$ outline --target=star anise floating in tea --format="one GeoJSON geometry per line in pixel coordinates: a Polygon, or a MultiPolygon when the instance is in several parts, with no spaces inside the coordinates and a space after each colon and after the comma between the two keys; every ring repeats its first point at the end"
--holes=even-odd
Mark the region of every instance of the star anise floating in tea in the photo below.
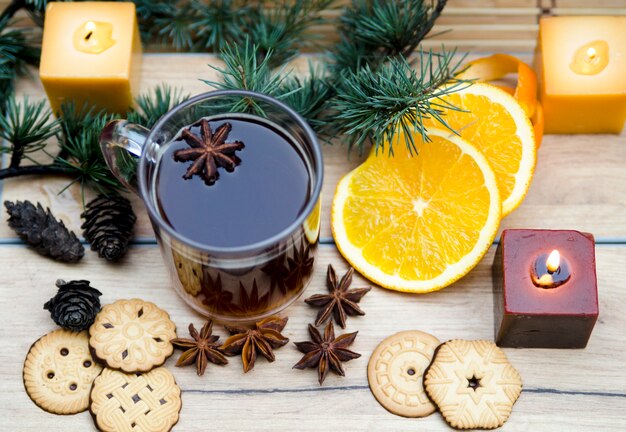
{"type": "Polygon", "coordinates": [[[364,288],[348,289],[352,282],[352,278],[354,270],[352,267],[348,270],[339,282],[338,281],[334,268],[329,264],[327,272],[327,286],[330,294],[316,294],[304,300],[309,305],[322,308],[318,313],[315,324],[317,326],[321,325],[329,319],[332,315],[337,323],[344,329],[346,326],[346,316],[366,315],[365,313],[357,304],[371,289],[371,287],[364,288]]]}
{"type": "Polygon", "coordinates": [[[332,321],[329,321],[325,329],[323,338],[320,333],[313,325],[309,324],[309,331],[312,341],[298,342],[295,343],[298,350],[305,354],[300,361],[293,366],[294,369],[318,368],[318,381],[321,386],[330,369],[340,376],[346,376],[341,362],[346,362],[360,357],[361,355],[346,348],[354,342],[358,332],[343,334],[336,338],[332,321]]]}
{"type": "Polygon", "coordinates": [[[209,362],[216,364],[223,365],[227,364],[228,360],[218,349],[220,344],[218,342],[219,336],[212,335],[212,321],[208,321],[202,328],[200,332],[197,331],[193,323],[189,324],[189,333],[193,339],[181,338],[171,339],[171,343],[177,348],[184,350],[177,362],[175,366],[186,366],[195,362],[198,376],[203,375],[209,362]]]}
{"type": "Polygon", "coordinates": [[[241,327],[236,327],[224,326],[231,335],[219,349],[226,355],[233,356],[241,353],[244,373],[246,373],[254,367],[258,352],[270,362],[275,360],[273,350],[286,345],[290,340],[281,334],[289,318],[280,318],[276,316],[272,316],[256,323],[254,328],[250,329],[241,327]]]}
{"type": "Polygon", "coordinates": [[[235,151],[239,151],[245,147],[244,143],[239,141],[225,142],[232,129],[231,123],[225,123],[218,127],[214,134],[206,118],[200,121],[200,137],[191,132],[193,125],[188,129],[183,129],[181,134],[182,138],[191,148],[185,149],[181,149],[174,152],[174,160],[180,162],[194,161],[183,176],[184,179],[191,179],[194,175],[198,175],[204,180],[206,184],[211,185],[219,178],[218,167],[222,167],[231,173],[241,161],[235,154],[235,151]]]}

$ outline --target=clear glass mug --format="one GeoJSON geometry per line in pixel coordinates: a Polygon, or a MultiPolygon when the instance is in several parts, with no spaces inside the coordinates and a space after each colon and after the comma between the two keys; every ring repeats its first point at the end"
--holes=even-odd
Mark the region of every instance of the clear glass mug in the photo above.
{"type": "Polygon", "coordinates": [[[115,176],[141,197],[147,209],[165,262],[172,277],[174,287],[181,297],[196,311],[217,321],[236,323],[253,322],[281,311],[298,298],[310,280],[317,251],[320,215],[320,195],[323,178],[323,163],[321,149],[315,134],[304,119],[282,102],[268,96],[248,91],[228,91],[210,92],[193,97],[174,108],[161,118],[151,130],[124,120],[114,120],[105,127],[100,138],[100,144],[107,163],[115,176]],[[310,182],[309,197],[297,219],[276,236],[239,247],[216,247],[198,242],[179,233],[165,220],[158,207],[154,188],[163,146],[167,146],[181,129],[203,118],[219,117],[242,112],[262,118],[288,135],[299,151],[307,167],[310,182]]]}

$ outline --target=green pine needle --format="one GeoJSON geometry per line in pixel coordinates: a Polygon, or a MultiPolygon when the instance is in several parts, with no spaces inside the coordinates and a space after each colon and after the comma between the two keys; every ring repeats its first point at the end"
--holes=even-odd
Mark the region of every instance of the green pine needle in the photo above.
{"type": "Polygon", "coordinates": [[[250,12],[250,7],[244,4],[240,1],[226,0],[212,0],[204,1],[194,0],[192,4],[195,11],[193,23],[189,26],[189,30],[194,33],[195,43],[195,47],[199,50],[210,50],[217,52],[224,48],[229,41],[237,40],[241,38],[243,24],[247,18],[250,12]]]}
{"type": "MultiPolygon", "coordinates": [[[[162,35],[159,35],[160,27],[157,26],[156,21],[171,19],[177,14],[177,5],[178,1],[172,2],[165,2],[150,0],[132,0],[135,4],[142,41],[148,43],[165,39],[162,35]]],[[[164,41],[169,43],[171,41],[164,41]]]]}
{"type": "Polygon", "coordinates": [[[76,107],[74,101],[66,101],[61,106],[61,116],[59,121],[64,138],[77,137],[86,126],[99,121],[101,117],[107,114],[102,110],[98,110],[93,106],[86,103],[80,107],[76,107]]]}
{"type": "Polygon", "coordinates": [[[31,29],[27,28],[15,28],[9,27],[9,18],[0,20],[0,61],[3,65],[3,69],[10,68],[15,69],[15,75],[25,73],[25,64],[39,65],[40,49],[31,29]]]}
{"type": "Polygon", "coordinates": [[[335,119],[334,124],[340,132],[344,133],[351,148],[355,146],[362,152],[366,143],[370,142],[376,147],[376,151],[387,151],[393,155],[392,142],[398,132],[403,130],[406,145],[411,153],[416,152],[414,135],[419,133],[424,141],[429,141],[428,132],[422,122],[427,118],[434,119],[442,125],[454,132],[445,121],[445,110],[459,110],[443,100],[442,96],[456,92],[472,83],[456,79],[455,74],[462,60],[452,63],[455,51],[436,54],[432,52],[419,52],[419,70],[415,70],[404,57],[393,58],[375,70],[367,66],[356,72],[345,71],[336,96],[331,103],[335,119]]]}
{"type": "Polygon", "coordinates": [[[82,187],[89,187],[100,193],[108,193],[122,188],[122,186],[109,170],[100,149],[99,140],[101,130],[108,121],[112,119],[112,115],[102,114],[91,118],[91,123],[84,123],[84,127],[75,135],[64,137],[60,143],[62,155],[56,158],[56,163],[64,167],[73,179],[70,184],[80,183],[82,187]]]}
{"type": "MultiPolygon", "coordinates": [[[[282,93],[282,86],[289,74],[282,73],[284,68],[275,73],[270,66],[273,51],[269,51],[263,59],[259,61],[259,47],[251,42],[249,38],[243,45],[227,45],[221,52],[221,56],[225,64],[223,68],[209,65],[222,76],[222,82],[206,80],[201,80],[215,89],[226,90],[241,89],[264,94],[280,99],[288,97],[290,93],[282,93]]],[[[247,98],[237,98],[229,108],[232,112],[253,112],[264,117],[265,110],[257,101],[247,98]]]]}
{"type": "Polygon", "coordinates": [[[152,90],[144,94],[139,95],[136,100],[137,109],[130,111],[127,115],[128,120],[132,122],[143,126],[149,129],[153,127],[159,119],[174,107],[190,97],[188,94],[183,94],[181,89],[177,88],[173,88],[166,84],[162,84],[157,86],[152,90]]]}
{"type": "Polygon", "coordinates": [[[0,153],[12,153],[11,166],[16,167],[25,155],[41,150],[46,146],[47,141],[58,133],[58,122],[53,118],[51,110],[47,106],[47,102],[43,100],[36,102],[32,102],[26,97],[19,103],[12,94],[6,102],[6,114],[0,117],[0,139],[9,144],[0,147],[0,153]]]}
{"type": "Polygon", "coordinates": [[[258,45],[262,60],[269,52],[273,53],[269,63],[271,67],[277,67],[286,63],[298,54],[301,48],[310,44],[314,35],[305,33],[307,29],[316,24],[323,22],[321,13],[331,5],[334,0],[282,0],[277,2],[271,7],[264,7],[262,3],[253,8],[249,14],[247,35],[258,45]]]}
{"type": "Polygon", "coordinates": [[[328,125],[330,119],[325,116],[329,99],[333,96],[333,91],[322,67],[317,69],[309,62],[309,75],[305,78],[301,78],[297,76],[289,76],[284,82],[280,89],[280,93],[286,95],[281,99],[302,116],[318,134],[324,134],[328,125]]]}
{"type": "Polygon", "coordinates": [[[432,28],[448,0],[353,0],[350,6],[345,9],[340,19],[340,40],[331,52],[331,56],[335,63],[336,71],[348,70],[355,71],[365,65],[369,65],[371,69],[375,69],[385,62],[387,58],[400,56],[409,57],[432,28]]]}
{"type": "Polygon", "coordinates": [[[194,46],[194,41],[190,29],[191,24],[194,22],[193,17],[194,17],[192,5],[189,3],[181,3],[179,1],[177,5],[169,5],[174,13],[155,17],[154,20],[154,28],[158,29],[157,34],[160,39],[169,42],[176,50],[183,51],[190,51],[194,46]]]}

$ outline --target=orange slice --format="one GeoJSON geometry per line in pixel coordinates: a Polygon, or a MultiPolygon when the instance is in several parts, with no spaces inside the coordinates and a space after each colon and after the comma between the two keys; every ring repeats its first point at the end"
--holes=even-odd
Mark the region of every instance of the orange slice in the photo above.
{"type": "Polygon", "coordinates": [[[537,79],[535,71],[525,63],[513,56],[505,54],[494,54],[494,55],[477,59],[468,63],[465,70],[457,77],[465,79],[473,79],[486,82],[500,79],[509,74],[516,73],[518,77],[515,89],[503,86],[498,87],[512,94],[520,103],[533,124],[535,133],[536,146],[539,147],[543,136],[543,114],[541,105],[537,98],[537,79]]]}
{"type": "Polygon", "coordinates": [[[485,254],[495,237],[500,220],[501,204],[495,175],[483,154],[465,140],[445,130],[433,128],[428,130],[432,143],[423,143],[418,135],[415,139],[419,154],[411,156],[406,149],[403,133],[398,133],[394,143],[395,156],[377,155],[373,152],[363,164],[342,178],[338,184],[332,206],[331,223],[334,239],[339,250],[351,265],[367,278],[383,287],[400,291],[423,293],[437,290],[449,285],[469,272],[485,254]]]}
{"type": "MultiPolygon", "coordinates": [[[[536,161],[536,150],[533,127],[521,105],[506,92],[492,85],[482,83],[478,83],[443,97],[447,102],[465,111],[446,110],[444,118],[448,124],[464,138],[481,151],[488,160],[496,175],[503,206],[502,212],[505,217],[521,204],[531,183],[536,161]]],[[[433,120],[426,120],[427,124],[434,124],[433,120]]]]}

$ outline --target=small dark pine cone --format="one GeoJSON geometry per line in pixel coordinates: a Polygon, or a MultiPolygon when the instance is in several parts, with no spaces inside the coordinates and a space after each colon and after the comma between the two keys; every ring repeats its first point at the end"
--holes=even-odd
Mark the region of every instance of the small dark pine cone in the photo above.
{"type": "Polygon", "coordinates": [[[87,210],[80,215],[85,221],[82,225],[83,235],[91,245],[91,249],[98,251],[99,256],[109,261],[117,261],[127,252],[128,244],[132,237],[136,218],[129,200],[119,195],[108,196],[100,195],[87,204],[87,210]]]}
{"type": "Polygon", "coordinates": [[[97,314],[101,309],[99,297],[103,294],[100,291],[90,286],[90,282],[85,280],[81,280],[65,282],[64,280],[58,279],[56,285],[59,289],[56,295],[44,304],[44,309],[49,311],[54,322],[61,327],[74,331],[80,331],[88,329],[94,321],[97,314]]]}
{"type": "Polygon", "coordinates": [[[28,244],[40,254],[63,262],[77,262],[84,256],[84,248],[74,233],[68,230],[62,221],[55,219],[49,209],[44,210],[39,202],[36,207],[28,200],[23,202],[18,201],[14,203],[6,200],[4,204],[9,215],[8,224],[17,234],[20,238],[28,244]]]}

